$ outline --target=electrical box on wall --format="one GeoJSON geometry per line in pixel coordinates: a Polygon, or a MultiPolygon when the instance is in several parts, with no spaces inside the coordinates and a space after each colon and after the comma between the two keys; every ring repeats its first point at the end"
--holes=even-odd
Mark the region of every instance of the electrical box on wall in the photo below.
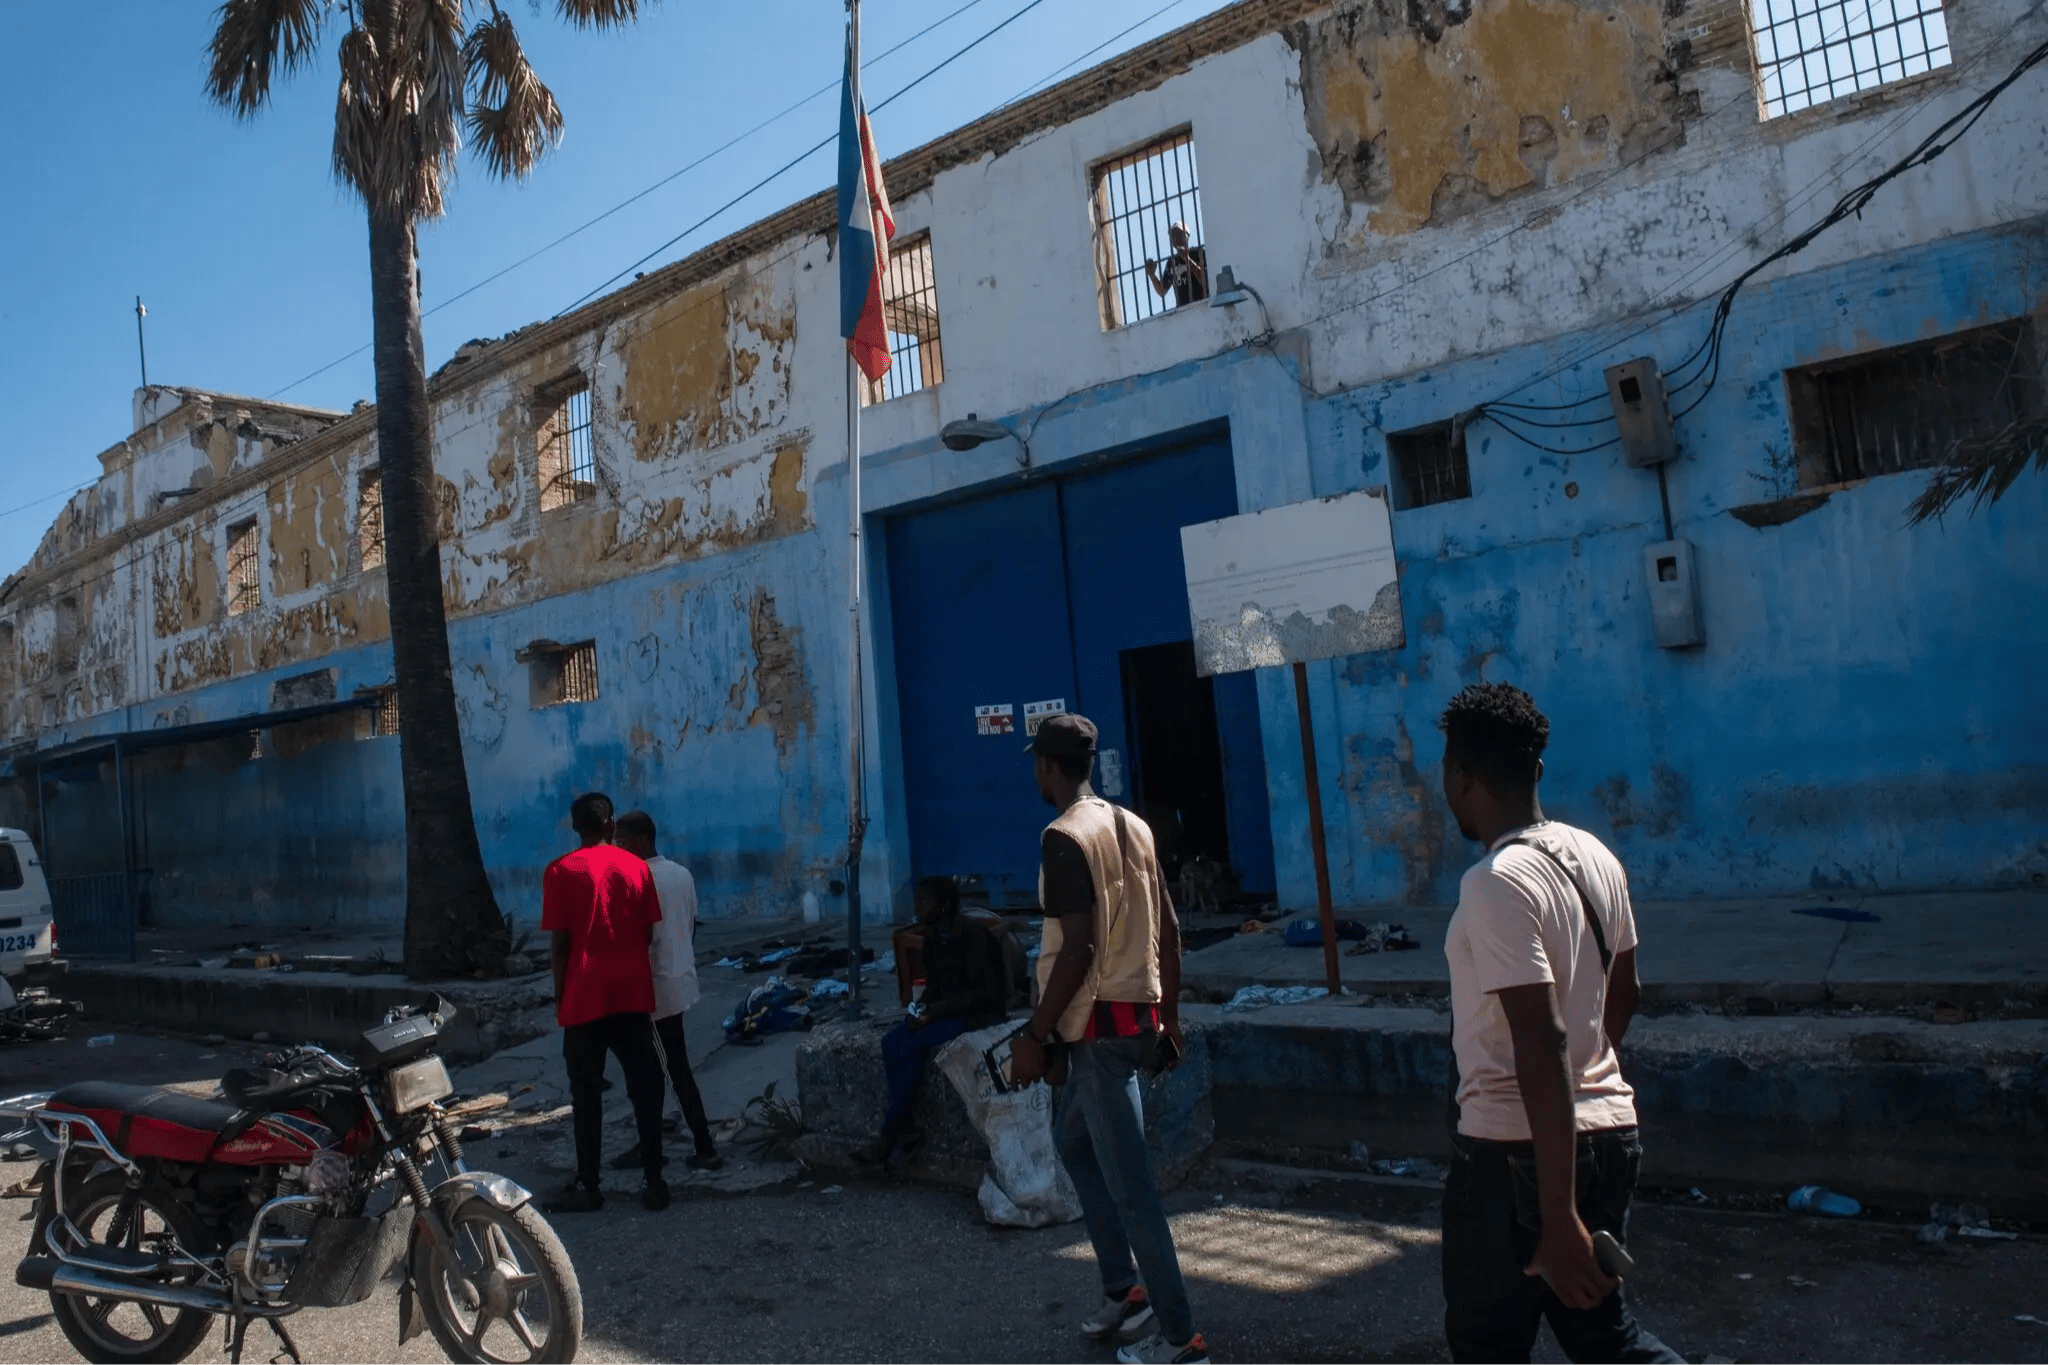
{"type": "Polygon", "coordinates": [[[1648,546],[1644,551],[1649,603],[1651,608],[1654,642],[1659,648],[1676,649],[1701,645],[1704,639],[1699,608],[1693,547],[1688,541],[1675,540],[1648,546]]]}
{"type": "Polygon", "coordinates": [[[1606,369],[1605,375],[1626,461],[1633,467],[1657,466],[1675,459],[1678,454],[1664,382],[1653,358],[1641,357],[1606,369]]]}

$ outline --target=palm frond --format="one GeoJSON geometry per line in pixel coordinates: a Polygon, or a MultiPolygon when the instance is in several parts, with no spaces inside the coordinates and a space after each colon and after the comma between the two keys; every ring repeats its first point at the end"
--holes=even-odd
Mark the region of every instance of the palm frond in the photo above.
{"type": "Polygon", "coordinates": [[[241,117],[250,117],[266,102],[273,80],[288,76],[311,60],[329,7],[327,0],[226,0],[216,12],[216,28],[209,45],[209,70],[205,88],[210,99],[241,117]]]}
{"type": "Polygon", "coordinates": [[[1968,497],[1972,514],[1983,505],[1998,502],[2030,465],[2048,472],[2048,418],[2039,417],[2011,423],[1991,436],[1957,442],[1910,508],[1909,525],[1940,517],[1968,497]]]}
{"type": "Polygon", "coordinates": [[[463,0],[408,0],[405,12],[404,52],[408,67],[406,77],[413,94],[421,153],[436,164],[437,178],[451,177],[460,148],[466,84],[463,50],[463,0]]]}
{"type": "Polygon", "coordinates": [[[470,92],[468,120],[471,135],[490,173],[501,178],[520,178],[529,172],[549,147],[560,140],[565,120],[552,93],[540,80],[526,58],[510,17],[496,10],[470,28],[463,49],[470,92]]]}
{"type": "Polygon", "coordinates": [[[558,0],[558,12],[563,20],[577,27],[616,27],[633,22],[638,16],[640,6],[637,0],[558,0]]]}
{"type": "Polygon", "coordinates": [[[368,201],[374,181],[374,157],[383,116],[384,79],[376,41],[368,30],[354,26],[343,38],[339,49],[340,69],[332,156],[334,175],[368,201]]]}

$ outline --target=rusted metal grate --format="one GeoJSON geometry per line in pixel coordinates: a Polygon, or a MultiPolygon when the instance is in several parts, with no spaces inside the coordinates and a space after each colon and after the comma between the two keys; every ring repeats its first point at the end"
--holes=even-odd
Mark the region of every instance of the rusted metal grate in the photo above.
{"type": "Polygon", "coordinates": [[[546,511],[594,496],[596,480],[591,393],[588,381],[579,378],[554,391],[545,419],[541,422],[538,470],[541,487],[541,510],[546,511]]]}
{"type": "Polygon", "coordinates": [[[943,380],[939,314],[930,235],[922,234],[899,244],[891,244],[884,280],[884,312],[891,355],[891,367],[881,379],[864,385],[864,400],[871,405],[933,387],[943,380]]]}
{"type": "Polygon", "coordinates": [[[379,736],[394,736],[398,734],[400,717],[397,690],[393,686],[379,689],[377,705],[374,715],[373,730],[379,736]]]}
{"type": "Polygon", "coordinates": [[[1826,486],[1931,466],[1942,461],[1958,442],[1990,436],[2034,414],[2039,402],[2028,359],[2031,349],[2024,322],[1969,331],[1934,342],[1880,352],[1849,363],[1815,367],[1787,374],[1802,486],[1826,486]]]}
{"type": "Polygon", "coordinates": [[[228,529],[227,561],[228,597],[227,609],[230,616],[239,615],[255,609],[261,602],[260,567],[258,556],[258,522],[253,518],[231,525],[228,529]]]}
{"type": "Polygon", "coordinates": [[[1387,434],[1388,451],[1397,476],[1394,489],[1398,511],[1471,497],[1471,481],[1463,433],[1455,430],[1451,423],[1445,422],[1407,432],[1387,434]]]}
{"type": "Polygon", "coordinates": [[[1192,132],[1183,129],[1136,150],[1097,164],[1093,169],[1098,265],[1105,328],[1125,325],[1207,299],[1210,292],[1192,132]],[[1178,248],[1172,239],[1175,228],[1185,229],[1186,243],[1178,248]]]}
{"type": "Polygon", "coordinates": [[[1750,15],[1763,116],[1768,119],[1951,64],[1952,58],[1942,0],[1751,0],[1750,15]]]}
{"type": "Polygon", "coordinates": [[[565,702],[588,702],[598,698],[598,676],[594,642],[585,642],[566,649],[561,657],[560,701],[565,702]]]}
{"type": "Polygon", "coordinates": [[[359,484],[358,513],[358,534],[362,571],[367,572],[382,566],[385,561],[384,519],[381,492],[381,470],[371,470],[364,473],[359,484]]]}

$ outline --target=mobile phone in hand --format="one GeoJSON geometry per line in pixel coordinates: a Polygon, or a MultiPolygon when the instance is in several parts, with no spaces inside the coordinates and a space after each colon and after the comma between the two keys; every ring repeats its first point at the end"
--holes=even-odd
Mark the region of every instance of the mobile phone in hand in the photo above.
{"type": "Polygon", "coordinates": [[[1597,1263],[1602,1271],[1614,1280],[1625,1280],[1634,1273],[1635,1266],[1632,1257],[1613,1234],[1605,1230],[1597,1230],[1591,1236],[1597,1263]]]}

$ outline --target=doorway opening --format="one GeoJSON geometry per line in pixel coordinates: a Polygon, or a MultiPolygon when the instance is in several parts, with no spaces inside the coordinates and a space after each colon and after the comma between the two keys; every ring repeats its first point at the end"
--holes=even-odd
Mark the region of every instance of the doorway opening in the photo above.
{"type": "Polygon", "coordinates": [[[1178,641],[1122,651],[1120,656],[1133,807],[1152,828],[1164,875],[1173,886],[1185,884],[1184,870],[1197,861],[1227,870],[1231,865],[1228,804],[1213,679],[1197,676],[1192,641],[1178,641]]]}

